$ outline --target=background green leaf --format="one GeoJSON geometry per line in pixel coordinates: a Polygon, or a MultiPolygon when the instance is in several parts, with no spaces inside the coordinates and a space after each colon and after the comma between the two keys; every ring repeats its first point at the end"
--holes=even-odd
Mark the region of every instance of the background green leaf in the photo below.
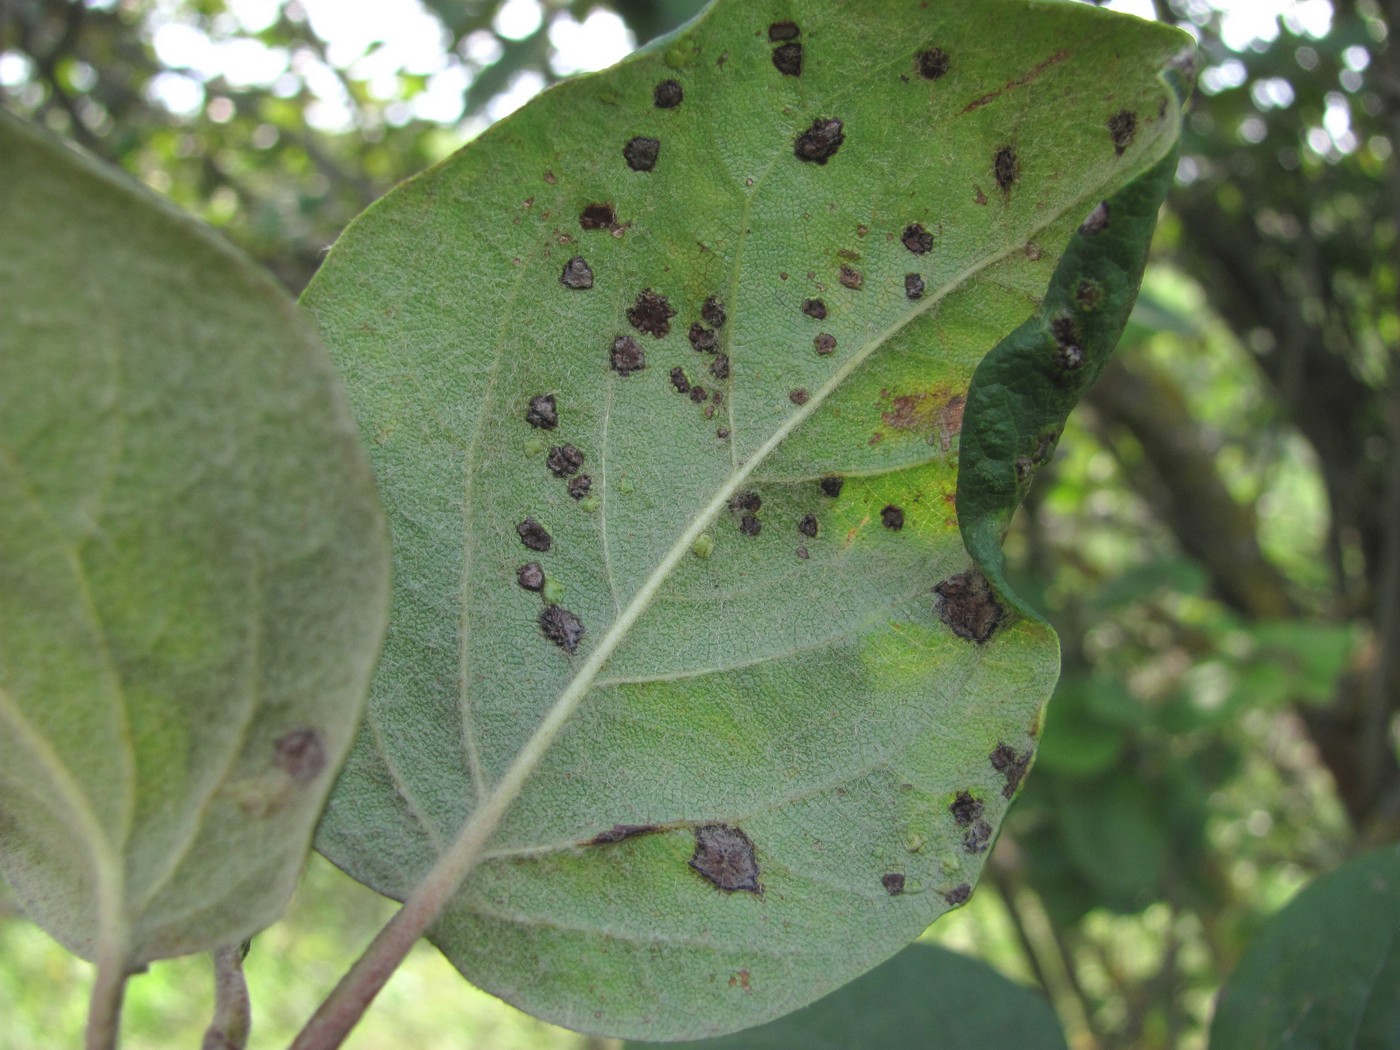
{"type": "Polygon", "coordinates": [[[774,1022],[727,1037],[675,1044],[628,1044],[633,1047],[662,1046],[716,1050],[885,1050],[896,1047],[912,1050],[1066,1050],[1067,1044],[1055,1015],[1044,999],[1024,986],[1010,980],[985,963],[933,945],[915,944],[846,986],[819,1001],[774,1022]]]}
{"type": "Polygon", "coordinates": [[[1389,847],[1355,859],[1314,881],[1270,921],[1254,940],[1226,986],[1210,1030],[1211,1050],[1375,1050],[1400,1045],[1400,848],[1389,847]]]}
{"type": "MultiPolygon", "coordinates": [[[[967,894],[1030,759],[1058,659],[1051,631],[987,590],[961,542],[957,460],[973,368],[1053,292],[1053,310],[1079,289],[1080,265],[1116,265],[1081,330],[1087,354],[1105,354],[1130,305],[1180,120],[1176,90],[1160,77],[1186,38],[1162,27],[1061,4],[869,5],[855,22],[842,4],[718,3],[688,29],[606,74],[565,84],[369,209],[340,240],[305,297],[348,379],[396,529],[396,602],[368,718],[321,828],[318,844],[342,868],[389,896],[405,897],[501,780],[546,714],[582,701],[508,813],[486,857],[431,934],[469,978],[536,1014],[572,1027],[644,1038],[691,1037],[743,1028],[796,1008],[882,961],[967,894]],[[1054,264],[1082,222],[1107,197],[1133,237],[1098,236],[1063,273],[1054,264]]],[[[982,462],[1018,471],[1010,491],[966,494],[996,532],[1027,477],[1015,460],[1049,452],[1054,415],[1036,408],[1022,449],[987,448],[982,462]]],[[[1061,352],[1049,315],[1012,349],[1061,352]]]]}
{"type": "Polygon", "coordinates": [[[387,538],[370,475],[326,354],[292,304],[261,271],[198,225],[96,163],[0,113],[0,468],[0,866],[29,915],[76,953],[123,957],[128,965],[241,940],[277,917],[300,870],[318,812],[353,733],[381,633],[387,596],[387,538]]]}

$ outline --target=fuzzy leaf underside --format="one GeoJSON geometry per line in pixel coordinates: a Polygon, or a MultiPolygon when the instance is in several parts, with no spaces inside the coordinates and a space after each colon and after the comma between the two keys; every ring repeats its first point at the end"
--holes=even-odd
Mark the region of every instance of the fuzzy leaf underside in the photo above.
{"type": "MultiPolygon", "coordinates": [[[[968,893],[1030,760],[1059,659],[1054,634],[1001,587],[993,551],[965,548],[959,529],[1002,528],[1029,475],[990,496],[957,488],[979,397],[973,370],[1029,317],[1054,307],[1064,247],[1083,241],[1083,265],[1132,240],[1136,260],[1100,277],[1104,318],[1130,307],[1157,202],[1126,239],[1076,233],[1086,216],[1168,158],[1178,134],[1180,98],[1164,74],[1187,39],[1163,26],[1054,3],[868,3],[720,1],[687,28],[609,71],[561,85],[371,208],[343,234],[305,297],[344,374],[389,507],[395,547],[395,607],[367,718],[318,834],[318,847],[352,876],[403,899],[498,782],[551,708],[572,714],[430,937],[472,981],[535,1014],[574,1028],[658,1040],[735,1031],[798,1008],[887,958],[968,893]]],[[[1025,449],[989,442],[982,468],[1048,452],[1070,398],[1017,408],[1025,449]]],[[[1082,317],[1075,332],[1090,363],[1108,353],[1110,323],[1082,317]]]]}
{"type": "Polygon", "coordinates": [[[369,470],[328,358],[294,305],[259,270],[196,223],[95,162],[0,112],[0,553],[0,868],[31,918],[83,956],[125,957],[129,966],[238,941],[277,918],[301,869],[322,802],[352,738],[368,684],[389,598],[387,534],[369,470]]]}

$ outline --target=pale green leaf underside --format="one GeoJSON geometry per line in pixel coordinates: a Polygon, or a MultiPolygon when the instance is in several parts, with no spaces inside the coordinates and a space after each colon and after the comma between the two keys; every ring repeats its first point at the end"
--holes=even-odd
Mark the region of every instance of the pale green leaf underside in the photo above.
{"type": "Polygon", "coordinates": [[[388,594],[386,537],[370,474],[324,350],[284,294],[242,257],[144,191],[4,114],[0,116],[0,521],[0,868],[33,918],[71,948],[87,956],[116,953],[132,965],[241,939],[277,917],[299,872],[321,802],[352,736],[382,629],[388,594]]]}
{"type": "Polygon", "coordinates": [[[557,87],[459,154],[392,193],[347,230],[305,297],[347,378],[389,507],[396,546],[394,610],[369,712],[317,844],[353,875],[393,897],[408,894],[558,701],[580,704],[510,810],[489,853],[431,935],[471,980],[540,1015],[574,1027],[660,1039],[734,1030],[798,1007],[886,958],[967,892],[1030,752],[1057,669],[1056,639],[1041,623],[1007,616],[985,645],[956,636],[938,614],[933,586],[969,570],[954,503],[961,408],[975,364],[1034,310],[1063,247],[1093,205],[1168,153],[1180,118],[1175,97],[1159,76],[1185,38],[1163,27],[1062,4],[879,3],[720,2],[678,36],[606,73],[557,87]],[[699,825],[738,826],[753,843],[762,893],[721,891],[690,867],[699,825]],[[540,632],[544,598],[517,585],[517,568],[536,561],[587,633],[572,657],[540,632]],[[823,165],[795,157],[797,136],[827,117],[843,121],[844,143],[823,165]],[[578,448],[592,488],[578,501],[546,465],[548,448],[578,448]],[[638,331],[626,315],[649,288],[677,311],[664,338],[638,331]],[[804,55],[800,78],[775,69],[769,25],[793,20],[804,55]],[[730,374],[720,379],[686,336],[693,323],[714,330],[730,374]],[[608,366],[616,337],[636,338],[647,366],[625,377],[608,366]],[[623,147],[638,135],[661,142],[653,170],[633,171],[623,147]],[[526,423],[532,396],[556,397],[557,430],[526,423]],[[526,549],[515,529],[528,516],[552,536],[547,554],[526,549]],[[749,491],[761,496],[757,536],[727,503],[749,491]],[[573,256],[588,261],[593,287],[566,288],[560,276],[573,256]],[[599,203],[615,209],[615,229],[585,229],[580,215],[599,203]],[[921,76],[916,54],[939,48],[949,65],[937,80],[921,76]],[[620,824],[660,829],[601,845],[584,844],[620,824]],[[1119,155],[1108,122],[1131,112],[1135,131],[1119,155]],[[677,107],[653,105],[655,87],[672,79],[685,93],[677,107]],[[673,387],[675,368],[706,390],[703,406],[673,387]],[[916,254],[904,242],[916,223],[932,247],[916,254]],[[707,299],[723,305],[725,325],[705,321],[707,299]],[[822,492],[826,475],[845,478],[839,497],[822,492]],[[907,297],[908,274],[925,283],[921,299],[907,297]],[[822,299],[825,318],[802,311],[804,299],[822,299]]]}

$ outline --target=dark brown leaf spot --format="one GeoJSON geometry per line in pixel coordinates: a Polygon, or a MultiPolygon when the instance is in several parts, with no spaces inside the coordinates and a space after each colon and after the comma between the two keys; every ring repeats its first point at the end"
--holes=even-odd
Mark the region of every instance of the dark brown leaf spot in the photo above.
{"type": "Polygon", "coordinates": [[[538,624],[545,637],[571,655],[575,653],[585,634],[585,628],[577,616],[568,610],[556,604],[550,604],[539,614],[538,624]]]}
{"type": "Polygon", "coordinates": [[[740,521],[739,530],[742,534],[752,537],[756,536],[761,532],[762,525],[755,515],[751,514],[744,514],[740,521]]]}
{"type": "Polygon", "coordinates": [[[593,272],[583,257],[574,255],[566,264],[560,278],[560,283],[568,288],[578,290],[592,288],[594,281],[593,272]]]}
{"type": "Polygon", "coordinates": [[[613,342],[610,355],[610,367],[620,375],[626,376],[645,367],[645,356],[641,345],[630,336],[618,336],[613,342]]]}
{"type": "Polygon", "coordinates": [[[681,367],[676,367],[671,370],[670,375],[670,380],[675,390],[679,393],[684,394],[689,392],[690,388],[690,383],[684,371],[681,367]]]}
{"type": "Polygon", "coordinates": [[[728,438],[730,434],[729,428],[721,426],[716,431],[716,438],[723,440],[728,438]]]}
{"type": "Polygon", "coordinates": [[[959,907],[966,903],[970,897],[972,892],[972,887],[966,883],[962,883],[948,891],[946,891],[943,895],[948,904],[953,907],[959,907]]]}
{"type": "Polygon", "coordinates": [[[768,40],[775,43],[795,39],[800,35],[800,28],[795,22],[789,21],[772,23],[768,28],[768,40]]]}
{"type": "Polygon", "coordinates": [[[698,352],[714,352],[717,347],[717,337],[715,332],[697,323],[691,325],[688,334],[692,347],[698,352]]]}
{"type": "Polygon", "coordinates": [[[1054,362],[1056,370],[1064,374],[1077,370],[1085,364],[1086,358],[1085,352],[1080,344],[1081,339],[1077,324],[1071,316],[1063,314],[1051,319],[1051,329],[1056,345],[1054,362]]]}
{"type": "Polygon", "coordinates": [[[606,831],[602,832],[583,842],[584,846],[598,846],[615,844],[631,838],[656,832],[662,830],[659,826],[647,824],[638,825],[630,824],[617,824],[606,831]]]}
{"type": "Polygon", "coordinates": [[[1004,797],[1009,799],[1014,795],[1029,767],[1033,754],[1030,749],[1019,753],[1006,743],[999,743],[989,757],[992,766],[1004,776],[1006,783],[1002,792],[1004,797]]]}
{"type": "Polygon", "coordinates": [[[794,405],[801,406],[806,404],[810,398],[809,392],[804,388],[795,388],[789,392],[788,398],[794,405]]]}
{"type": "Polygon", "coordinates": [[[850,267],[844,265],[840,267],[839,278],[841,284],[847,288],[856,289],[861,288],[863,281],[862,274],[850,267]]]}
{"type": "Polygon", "coordinates": [[[1009,194],[1012,187],[1019,179],[1020,171],[1020,162],[1015,150],[1008,145],[1000,148],[995,154],[993,164],[993,173],[998,186],[1004,194],[1009,194]]]}
{"type": "Polygon", "coordinates": [[[582,229],[589,230],[612,229],[616,224],[616,214],[613,204],[606,203],[593,203],[586,206],[580,214],[579,221],[582,229]]]}
{"type": "Polygon", "coordinates": [[[881,512],[881,522],[884,527],[893,531],[898,531],[903,528],[905,519],[903,510],[896,505],[886,505],[881,512]]]}
{"type": "Polygon", "coordinates": [[[794,154],[799,160],[825,165],[830,158],[834,156],[844,141],[843,122],[836,118],[818,118],[807,130],[798,135],[794,143],[794,154]]]}
{"type": "Polygon", "coordinates": [[[1076,306],[1083,311],[1091,312],[1097,309],[1101,304],[1103,295],[1103,288],[1093,279],[1084,278],[1078,284],[1075,295],[1076,306]]]}
{"type": "Polygon", "coordinates": [[[918,273],[910,273],[905,276],[904,284],[906,297],[911,300],[918,300],[924,295],[926,288],[924,279],[918,273]]]}
{"type": "Polygon", "coordinates": [[[803,299],[801,306],[802,313],[810,317],[819,320],[824,319],[827,315],[827,307],[822,299],[803,299]]]}
{"type": "Polygon", "coordinates": [[[815,515],[809,513],[802,517],[796,527],[801,534],[813,539],[818,535],[819,527],[818,520],[815,515]]]}
{"type": "Polygon", "coordinates": [[[919,75],[928,80],[934,80],[938,79],[947,73],[949,68],[949,58],[946,52],[937,47],[916,54],[916,67],[919,75]]]}
{"type": "Polygon", "coordinates": [[[709,296],[701,307],[701,316],[704,321],[716,329],[723,327],[727,319],[723,306],[715,297],[709,296]]]}
{"type": "Polygon", "coordinates": [[[761,892],[758,867],[752,842],[741,829],[723,824],[704,824],[695,829],[696,846],[688,865],[718,888],[729,892],[742,891],[756,893],[761,892]]]}
{"type": "Polygon", "coordinates": [[[813,340],[814,347],[818,355],[823,356],[830,355],[836,349],[837,343],[836,338],[828,333],[820,333],[813,340]]]}
{"type": "Polygon", "coordinates": [[[785,76],[800,76],[802,71],[803,50],[801,43],[789,42],[775,48],[772,54],[772,61],[775,68],[785,76]]]}
{"type": "Polygon", "coordinates": [[[538,562],[531,562],[519,567],[517,571],[517,581],[520,587],[528,591],[539,592],[543,588],[545,577],[542,567],[538,562]]]}
{"type": "Polygon", "coordinates": [[[739,492],[730,499],[728,505],[731,511],[740,511],[757,512],[762,507],[762,498],[755,492],[751,491],[739,492]]]}
{"type": "Polygon", "coordinates": [[[567,444],[563,446],[557,446],[550,449],[546,459],[546,466],[557,477],[569,477],[577,473],[584,461],[584,456],[582,452],[573,446],[567,444]]]}
{"type": "Polygon", "coordinates": [[[982,817],[984,810],[983,802],[973,797],[967,790],[958,794],[949,808],[957,824],[966,827],[970,826],[982,817]]]}
{"type": "Polygon", "coordinates": [[[990,639],[1003,620],[1005,614],[1001,605],[997,602],[985,577],[979,572],[969,571],[951,576],[935,586],[934,593],[938,596],[934,607],[940,619],[960,637],[982,645],[990,639]]]}
{"type": "Polygon", "coordinates": [[[313,729],[305,728],[293,731],[281,737],[275,742],[273,764],[288,775],[293,782],[300,785],[310,784],[326,766],[326,755],[320,734],[313,729]]]}
{"type": "Polygon", "coordinates": [[[1109,119],[1107,126],[1111,135],[1116,154],[1120,157],[1133,142],[1137,128],[1137,117],[1134,112],[1127,110],[1121,110],[1109,119]]]}
{"type": "Polygon", "coordinates": [[[1110,218],[1109,208],[1106,201],[1101,201],[1088,215],[1079,228],[1079,233],[1086,236],[1096,235],[1108,227],[1110,218]]]}
{"type": "Polygon", "coordinates": [[[905,884],[905,875],[901,873],[886,873],[881,878],[881,884],[889,895],[894,896],[900,895],[904,892],[905,884]]]}
{"type": "Polygon", "coordinates": [[[528,517],[516,525],[516,530],[521,541],[527,548],[540,552],[548,552],[552,545],[552,538],[540,523],[530,517],[528,517]]]}
{"type": "Polygon", "coordinates": [[[811,557],[806,546],[800,546],[796,548],[796,556],[801,560],[807,560],[811,557]]]}
{"type": "Polygon", "coordinates": [[[925,254],[932,250],[933,244],[933,234],[919,224],[915,222],[904,229],[901,239],[904,246],[911,252],[915,254],[925,254]]]}
{"type": "Polygon", "coordinates": [[[591,477],[585,474],[572,478],[568,483],[567,488],[569,496],[576,500],[581,500],[587,496],[591,489],[591,477]]]}
{"type": "Polygon", "coordinates": [[[653,99],[655,108],[669,109],[674,108],[682,102],[684,95],[681,85],[675,79],[667,79],[656,84],[653,91],[653,99]]]}
{"type": "Polygon", "coordinates": [[[558,419],[556,399],[553,395],[544,394],[532,397],[529,403],[525,419],[533,427],[551,430],[556,428],[558,424],[558,419]]]}
{"type": "Polygon", "coordinates": [[[722,380],[727,379],[730,375],[730,361],[727,355],[722,354],[718,354],[715,358],[710,367],[711,374],[718,380],[722,380]]]}
{"type": "Polygon", "coordinates": [[[839,497],[842,491],[844,484],[844,478],[836,475],[831,475],[822,478],[819,483],[819,487],[824,495],[833,499],[839,497]]]}
{"type": "Polygon", "coordinates": [[[627,312],[628,321],[639,331],[650,334],[659,339],[668,334],[670,330],[669,319],[677,314],[665,296],[656,293],[649,288],[639,294],[634,304],[627,312]]]}
{"type": "Polygon", "coordinates": [[[987,821],[979,820],[964,834],[963,845],[965,850],[970,853],[980,853],[986,850],[993,832],[991,825],[987,821]]]}
{"type": "Polygon", "coordinates": [[[704,403],[708,393],[706,389],[702,386],[692,386],[689,392],[689,396],[691,401],[697,404],[704,403]]]}
{"type": "Polygon", "coordinates": [[[658,160],[661,143],[657,138],[642,136],[637,136],[628,141],[623,150],[623,154],[627,164],[633,171],[646,172],[653,170],[658,160]]]}

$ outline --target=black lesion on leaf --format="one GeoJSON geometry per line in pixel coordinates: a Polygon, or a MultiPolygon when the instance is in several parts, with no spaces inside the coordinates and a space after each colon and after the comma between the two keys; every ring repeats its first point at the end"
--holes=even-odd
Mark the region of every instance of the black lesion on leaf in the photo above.
{"type": "Polygon", "coordinates": [[[321,736],[315,729],[303,728],[286,734],[277,739],[274,745],[274,765],[288,775],[293,782],[300,785],[306,785],[316,779],[326,766],[326,755],[321,736]]]}
{"type": "Polygon", "coordinates": [[[970,897],[973,889],[969,883],[962,883],[947,891],[943,895],[948,904],[953,907],[959,907],[966,903],[970,897]]]}
{"type": "Polygon", "coordinates": [[[588,495],[591,489],[591,476],[585,474],[572,478],[568,483],[567,489],[570,497],[576,500],[582,500],[588,495]]]}
{"type": "Polygon", "coordinates": [[[791,403],[799,407],[805,405],[810,399],[810,392],[805,388],[796,388],[789,391],[789,399],[791,403]]]}
{"type": "Polygon", "coordinates": [[[1137,117],[1134,112],[1127,110],[1120,110],[1109,119],[1107,126],[1113,141],[1116,155],[1121,156],[1133,142],[1137,128],[1137,117]]]}
{"type": "Polygon", "coordinates": [[[649,288],[639,294],[633,306],[628,309],[627,316],[633,327],[644,333],[650,334],[659,340],[670,332],[670,319],[676,315],[676,310],[670,306],[668,299],[649,288]]]}
{"type": "Polygon", "coordinates": [[[824,301],[818,298],[810,298],[802,300],[801,311],[807,316],[819,320],[825,319],[827,315],[827,309],[824,301]]]}
{"type": "Polygon", "coordinates": [[[690,388],[689,393],[689,397],[691,401],[697,404],[703,403],[708,395],[708,391],[702,386],[697,385],[690,388]]]}
{"type": "Polygon", "coordinates": [[[623,150],[624,160],[633,171],[646,172],[653,170],[658,160],[661,144],[659,140],[653,137],[643,136],[638,136],[629,140],[623,150]]]}
{"type": "Polygon", "coordinates": [[[949,69],[949,56],[943,49],[935,47],[919,52],[916,56],[916,68],[919,75],[927,80],[937,80],[946,74],[949,69]]]}
{"type": "Polygon", "coordinates": [[[715,352],[718,342],[715,331],[696,323],[691,325],[688,334],[688,338],[694,350],[698,352],[715,352]]]}
{"type": "Polygon", "coordinates": [[[1007,145],[999,148],[993,159],[993,173],[998,186],[1004,194],[1009,194],[1012,187],[1018,181],[1020,174],[1020,161],[1013,147],[1007,145]]]}
{"type": "Polygon", "coordinates": [[[925,254],[933,249],[933,237],[931,232],[927,230],[919,223],[912,223],[904,229],[901,239],[904,246],[911,252],[915,254],[925,254]]]}
{"type": "Polygon", "coordinates": [[[580,619],[572,612],[556,604],[550,604],[539,614],[538,624],[545,637],[571,655],[577,651],[585,633],[585,629],[580,619]]]}
{"type": "Polygon", "coordinates": [[[832,499],[839,497],[844,487],[844,478],[838,475],[830,475],[820,479],[819,486],[824,495],[832,499]]]}
{"type": "Polygon", "coordinates": [[[517,582],[522,589],[533,592],[541,591],[545,582],[545,575],[539,562],[531,562],[521,566],[517,570],[517,582]]]}
{"type": "Polygon", "coordinates": [[[904,282],[906,297],[910,300],[918,300],[924,295],[926,288],[925,282],[921,275],[914,273],[907,273],[904,282]]]}
{"type": "Polygon", "coordinates": [[[1054,362],[1055,370],[1062,374],[1076,371],[1085,364],[1086,356],[1078,326],[1073,317],[1067,314],[1060,314],[1051,320],[1051,331],[1055,341],[1054,362]]]}
{"type": "Polygon", "coordinates": [[[593,288],[594,278],[593,272],[584,258],[580,256],[574,256],[568,260],[563,269],[559,282],[567,288],[578,290],[593,288]]]}
{"type": "Polygon", "coordinates": [[[1030,749],[1019,752],[1007,744],[1003,742],[998,744],[989,757],[991,765],[1002,774],[1006,782],[1002,793],[1005,798],[1010,799],[1014,795],[1029,767],[1033,754],[1030,749]]]}
{"type": "Polygon", "coordinates": [[[674,367],[670,373],[670,380],[673,387],[677,393],[684,394],[688,393],[692,387],[684,371],[681,367],[674,367]]]}
{"type": "Polygon", "coordinates": [[[713,296],[709,296],[701,307],[701,316],[704,321],[716,329],[722,328],[726,324],[727,317],[723,305],[713,296]]]}
{"type": "Polygon", "coordinates": [[[598,846],[615,844],[636,837],[657,832],[663,830],[662,826],[649,824],[616,824],[612,828],[584,841],[581,845],[588,846],[598,846]]]}
{"type": "Polygon", "coordinates": [[[550,551],[552,544],[552,537],[539,522],[528,516],[516,526],[517,533],[522,543],[529,549],[543,553],[550,551]]]}
{"type": "Polygon", "coordinates": [[[933,588],[936,595],[935,610],[940,619],[958,636],[978,644],[986,643],[1001,624],[1006,613],[992,593],[990,584],[980,572],[971,570],[948,577],[933,588]]]}
{"type": "Polygon", "coordinates": [[[983,820],[977,820],[964,835],[963,846],[968,853],[980,853],[986,850],[993,834],[993,828],[989,823],[983,820]]]}
{"type": "Polygon", "coordinates": [[[611,230],[616,226],[617,220],[614,206],[608,202],[587,204],[580,214],[579,220],[581,228],[585,230],[611,230]]]}
{"type": "Polygon", "coordinates": [[[718,380],[724,380],[729,378],[730,374],[730,360],[728,356],[724,354],[717,354],[710,367],[711,374],[718,380]]]}
{"type": "Polygon", "coordinates": [[[558,424],[557,402],[554,396],[549,394],[533,395],[528,405],[525,420],[533,427],[551,430],[556,428],[558,424]]]}
{"type": "Polygon", "coordinates": [[[851,289],[861,289],[863,282],[862,274],[851,267],[844,265],[840,267],[839,276],[840,283],[844,286],[851,289]]]}
{"type": "Polygon", "coordinates": [[[1108,227],[1110,219],[1110,211],[1107,201],[1101,201],[1090,213],[1079,227],[1079,234],[1086,236],[1092,236],[1098,234],[1108,227]]]}
{"type": "Polygon", "coordinates": [[[814,349],[819,356],[827,356],[835,351],[837,344],[835,337],[828,333],[819,333],[813,340],[814,349]]]}
{"type": "Polygon", "coordinates": [[[984,804],[965,790],[959,793],[949,808],[958,826],[970,827],[983,816],[984,804]]]}
{"type": "Polygon", "coordinates": [[[800,533],[810,538],[814,538],[818,535],[819,529],[819,522],[815,515],[810,513],[803,516],[798,523],[797,528],[800,533]]]}
{"type": "Polygon", "coordinates": [[[688,863],[697,873],[718,888],[730,892],[742,891],[760,894],[759,871],[753,843],[741,829],[728,825],[715,823],[701,825],[695,829],[696,848],[688,863]]]}
{"type": "Polygon", "coordinates": [[[754,491],[745,491],[735,494],[729,501],[728,505],[731,511],[737,512],[741,511],[756,512],[762,507],[762,498],[754,491]]]}
{"type": "Polygon", "coordinates": [[[881,521],[883,526],[892,531],[899,531],[903,528],[905,521],[904,511],[899,507],[894,505],[886,505],[881,512],[881,521]]]}
{"type": "Polygon", "coordinates": [[[775,48],[772,54],[772,61],[775,68],[783,75],[797,77],[802,74],[803,49],[801,43],[789,42],[775,48]]]}
{"type": "Polygon", "coordinates": [[[894,896],[902,894],[905,888],[905,875],[901,873],[888,873],[881,876],[881,884],[889,895],[894,896]]]}
{"type": "Polygon", "coordinates": [[[684,93],[680,83],[673,79],[667,79],[656,84],[653,91],[653,100],[655,107],[665,109],[675,108],[683,101],[684,93]]]}
{"type": "Polygon", "coordinates": [[[794,22],[790,21],[774,22],[768,28],[768,37],[770,42],[776,43],[797,38],[800,34],[800,27],[794,22]]]}
{"type": "Polygon", "coordinates": [[[807,130],[798,135],[794,143],[794,154],[800,160],[824,165],[838,150],[844,142],[844,126],[842,120],[835,118],[818,118],[807,130]]]}
{"type": "Polygon", "coordinates": [[[626,376],[645,368],[645,354],[640,344],[631,336],[619,336],[614,339],[610,354],[610,367],[620,375],[626,376]]]}
{"type": "Polygon", "coordinates": [[[577,473],[584,463],[584,454],[574,446],[567,444],[562,446],[555,446],[550,449],[546,458],[546,466],[557,477],[569,477],[577,473]]]}
{"type": "Polygon", "coordinates": [[[742,516],[739,525],[739,530],[743,535],[751,537],[757,536],[761,532],[762,524],[760,520],[753,514],[746,514],[742,516]]]}

